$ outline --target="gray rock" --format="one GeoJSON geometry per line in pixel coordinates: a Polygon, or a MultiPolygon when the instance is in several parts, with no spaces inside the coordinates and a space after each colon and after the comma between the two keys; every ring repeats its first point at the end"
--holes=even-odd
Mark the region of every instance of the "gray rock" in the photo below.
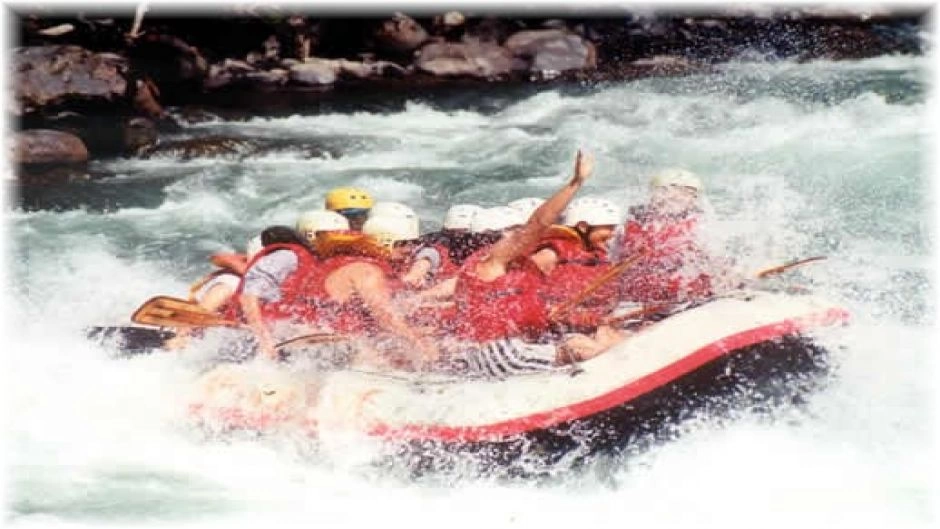
{"type": "Polygon", "coordinates": [[[438,76],[466,76],[482,78],[489,78],[509,74],[512,66],[512,55],[507,49],[491,43],[469,42],[462,43],[433,43],[422,47],[414,64],[420,70],[438,76]]]}
{"type": "Polygon", "coordinates": [[[391,19],[384,22],[374,34],[375,43],[378,50],[398,54],[408,53],[416,49],[428,40],[429,36],[426,30],[412,18],[397,12],[391,19]]]}
{"type": "Polygon", "coordinates": [[[26,165],[31,164],[70,164],[87,162],[89,154],[87,148],[80,138],[72,134],[52,129],[33,129],[19,132],[14,135],[15,142],[13,160],[17,163],[26,165]]]}
{"type": "Polygon", "coordinates": [[[561,72],[569,70],[589,69],[596,68],[596,50],[592,43],[575,34],[560,30],[534,30],[532,31],[521,31],[510,36],[505,43],[505,47],[512,53],[513,57],[521,59],[528,65],[527,70],[534,72],[561,72]]]}
{"type": "Polygon", "coordinates": [[[289,72],[284,69],[273,69],[268,71],[257,71],[245,74],[245,79],[259,84],[274,85],[282,85],[287,83],[289,79],[289,72]]]}
{"type": "Polygon", "coordinates": [[[233,73],[247,73],[256,71],[256,68],[243,61],[226,58],[221,64],[221,68],[233,73]]]}
{"type": "Polygon", "coordinates": [[[13,108],[24,113],[35,111],[49,105],[57,105],[72,100],[112,102],[123,99],[127,91],[127,83],[124,73],[128,63],[123,57],[117,58],[112,54],[98,54],[77,46],[42,46],[16,48],[13,52],[12,63],[14,95],[18,108],[13,108]]]}
{"type": "Polygon", "coordinates": [[[123,130],[124,145],[126,153],[138,154],[142,153],[152,148],[156,145],[158,138],[158,132],[155,123],[149,119],[140,117],[136,117],[128,120],[124,123],[123,130]]]}
{"type": "Polygon", "coordinates": [[[289,72],[289,80],[295,83],[305,85],[329,85],[334,83],[337,78],[338,68],[333,62],[320,59],[318,60],[307,60],[310,62],[306,62],[292,66],[289,72]]]}

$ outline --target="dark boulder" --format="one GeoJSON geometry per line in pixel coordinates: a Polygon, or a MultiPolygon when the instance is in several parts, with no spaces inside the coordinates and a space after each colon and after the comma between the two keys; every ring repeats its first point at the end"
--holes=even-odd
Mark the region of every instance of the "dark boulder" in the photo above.
{"type": "Polygon", "coordinates": [[[418,22],[404,14],[396,13],[392,18],[383,22],[376,31],[374,36],[376,50],[391,55],[407,55],[419,47],[428,40],[429,34],[418,22]]]}
{"type": "Polygon", "coordinates": [[[33,129],[18,132],[14,134],[14,150],[12,158],[15,163],[23,165],[40,164],[81,164],[88,161],[89,154],[85,145],[79,137],[66,132],[48,129],[33,129]]]}

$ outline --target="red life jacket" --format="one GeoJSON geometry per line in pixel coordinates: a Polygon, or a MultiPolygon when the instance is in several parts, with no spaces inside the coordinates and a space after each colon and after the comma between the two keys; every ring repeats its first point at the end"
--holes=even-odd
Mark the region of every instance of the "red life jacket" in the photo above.
{"type": "MultiPolygon", "coordinates": [[[[568,301],[612,267],[605,249],[587,249],[579,237],[553,237],[549,239],[544,239],[536,251],[548,248],[555,252],[558,258],[555,268],[548,274],[541,294],[550,305],[557,305],[568,301]]],[[[596,326],[602,318],[613,310],[619,300],[619,286],[616,281],[611,280],[582,301],[572,312],[577,312],[579,325],[596,326]]]]}
{"type": "Polygon", "coordinates": [[[710,277],[706,273],[683,270],[687,265],[702,261],[705,254],[697,244],[695,235],[698,219],[694,214],[681,219],[658,218],[651,215],[642,215],[626,223],[621,255],[625,259],[644,249],[649,253],[622,275],[620,280],[621,296],[629,301],[652,302],[670,302],[711,295],[710,277]]]}
{"type": "Polygon", "coordinates": [[[480,261],[487,254],[487,250],[482,250],[467,259],[459,272],[454,298],[460,319],[457,323],[456,332],[461,338],[484,342],[500,338],[522,336],[534,338],[548,330],[550,325],[547,315],[547,306],[538,294],[544,283],[544,275],[534,262],[526,256],[512,262],[503,276],[488,282],[478,278],[474,270],[480,261]]]}
{"type": "Polygon", "coordinates": [[[307,296],[315,300],[315,304],[318,308],[319,321],[330,326],[336,333],[357,334],[375,334],[380,328],[368,309],[358,296],[353,296],[343,302],[336,301],[332,299],[326,288],[326,280],[330,274],[347,265],[355,263],[367,263],[375,265],[381,268],[389,282],[389,288],[392,293],[399,287],[400,282],[396,281],[392,268],[385,260],[361,256],[340,255],[324,260],[307,281],[307,296]]]}
{"type": "MultiPolygon", "coordinates": [[[[310,303],[306,293],[311,275],[319,266],[318,260],[307,248],[294,244],[270,244],[262,249],[248,264],[246,270],[250,270],[258,260],[278,250],[288,250],[294,253],[298,259],[298,267],[284,279],[280,286],[281,296],[279,300],[275,302],[260,301],[261,315],[266,320],[288,320],[300,322],[315,322],[317,318],[316,306],[310,303]]],[[[227,317],[243,319],[238,303],[233,303],[226,313],[227,317]]],[[[233,298],[237,299],[243,291],[246,279],[243,277],[233,298]]]]}

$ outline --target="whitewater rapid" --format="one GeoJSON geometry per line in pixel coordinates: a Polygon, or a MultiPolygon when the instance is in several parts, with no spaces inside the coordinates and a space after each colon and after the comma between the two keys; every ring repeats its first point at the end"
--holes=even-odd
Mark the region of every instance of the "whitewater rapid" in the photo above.
{"type": "Polygon", "coordinates": [[[487,527],[760,525],[814,527],[926,527],[936,520],[932,504],[934,444],[936,273],[931,173],[927,62],[924,58],[884,57],[865,61],[727,65],[714,74],[552,90],[520,96],[506,91],[464,96],[461,107],[443,97],[412,100],[383,112],[358,111],[237,121],[218,119],[185,127],[180,138],[217,135],[280,141],[281,148],[246,157],[105,160],[92,167],[102,179],[65,190],[34,191],[12,201],[6,212],[9,298],[6,314],[6,521],[25,527],[170,524],[177,526],[389,524],[429,527],[455,523],[487,527]],[[271,224],[292,224],[300,211],[319,207],[324,192],[337,185],[362,185],[381,199],[403,201],[419,211],[424,231],[436,229],[447,206],[462,201],[494,206],[522,196],[546,196],[562,183],[580,146],[597,155],[596,175],[583,191],[635,204],[644,200],[648,175],[658,167],[680,165],[702,174],[708,192],[711,244],[734,256],[745,271],[802,257],[827,254],[828,260],[795,273],[788,279],[841,302],[853,313],[853,325],[820,334],[838,368],[829,385],[800,409],[784,410],[773,418],[745,414],[730,421],[706,417],[683,425],[683,436],[632,457],[601,462],[590,470],[537,483],[477,477],[409,479],[369,465],[370,443],[351,439],[340,451],[297,437],[217,439],[192,428],[184,419],[184,396],[203,358],[156,355],[116,360],[110,347],[83,338],[83,327],[125,323],[133,309],[153,294],[185,295],[190,282],[206,272],[205,256],[216,250],[241,250],[249,237],[271,224]]]}

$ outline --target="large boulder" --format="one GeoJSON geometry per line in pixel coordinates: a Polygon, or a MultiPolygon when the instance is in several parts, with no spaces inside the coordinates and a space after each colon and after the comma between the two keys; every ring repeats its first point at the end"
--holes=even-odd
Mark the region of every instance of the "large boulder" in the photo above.
{"type": "Polygon", "coordinates": [[[292,66],[289,71],[289,78],[291,82],[302,85],[310,85],[314,86],[323,85],[331,85],[336,81],[339,68],[334,61],[319,59],[309,59],[305,62],[292,66]]]}
{"type": "Polygon", "coordinates": [[[377,50],[393,54],[408,54],[419,47],[428,40],[429,36],[426,30],[412,18],[397,12],[392,18],[383,22],[374,34],[375,45],[377,50]]]}
{"type": "Polygon", "coordinates": [[[15,133],[14,151],[12,158],[17,164],[27,165],[38,164],[80,164],[88,161],[89,154],[85,145],[79,137],[65,132],[49,129],[33,129],[15,133]]]}
{"type": "Polygon", "coordinates": [[[596,68],[596,51],[593,44],[576,34],[570,33],[564,30],[550,29],[540,30],[521,31],[513,34],[506,41],[504,45],[517,60],[519,66],[532,72],[549,73],[554,73],[572,70],[591,69],[596,68]]]}
{"type": "Polygon", "coordinates": [[[117,55],[106,53],[95,53],[77,46],[41,46],[16,48],[13,53],[12,65],[15,100],[14,115],[21,115],[37,111],[49,106],[63,105],[74,101],[108,103],[123,99],[127,91],[127,81],[124,74],[127,68],[127,60],[117,55]]]}
{"type": "Polygon", "coordinates": [[[490,43],[471,42],[467,43],[452,43],[440,42],[427,45],[420,49],[415,65],[419,70],[438,76],[466,76],[482,78],[491,78],[510,74],[512,63],[512,55],[506,48],[490,43]]]}

